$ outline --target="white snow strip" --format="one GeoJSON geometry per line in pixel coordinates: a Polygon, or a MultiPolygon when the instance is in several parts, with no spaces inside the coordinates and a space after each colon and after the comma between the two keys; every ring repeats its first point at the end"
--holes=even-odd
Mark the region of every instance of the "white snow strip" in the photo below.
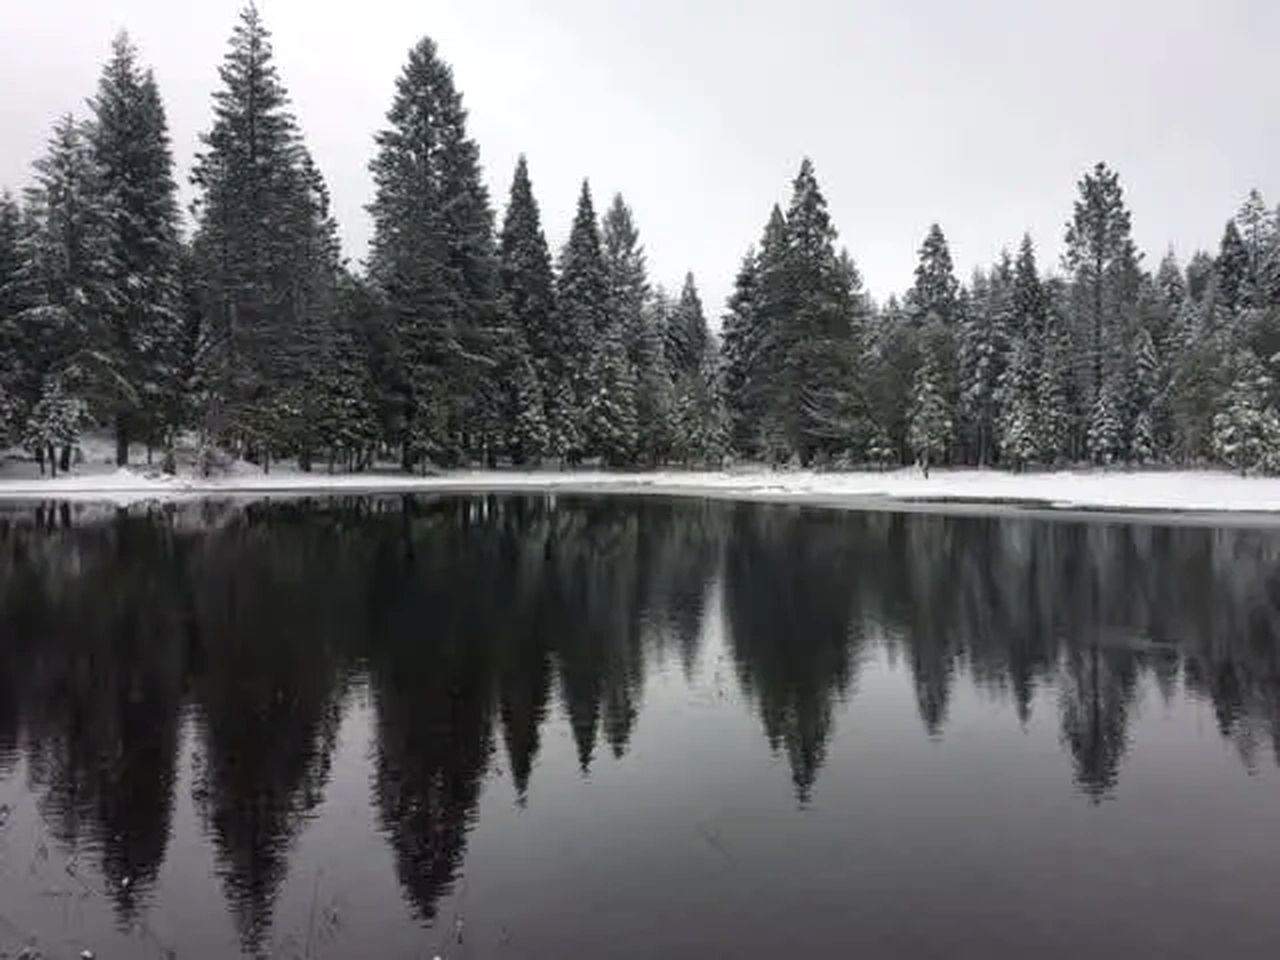
{"type": "Polygon", "coordinates": [[[1216,512],[1280,513],[1280,479],[1241,476],[1209,471],[1165,472],[1091,471],[1017,474],[979,470],[933,471],[927,480],[919,471],[836,473],[797,471],[741,470],[721,472],[604,472],[506,471],[460,472],[430,477],[413,477],[391,473],[327,475],[279,468],[268,474],[240,471],[218,478],[173,477],[124,469],[111,473],[0,480],[0,500],[92,500],[119,504],[241,494],[517,491],[641,492],[740,499],[762,499],[872,506],[885,501],[1019,505],[1045,508],[1125,511],[1154,510],[1193,513],[1216,512]]]}

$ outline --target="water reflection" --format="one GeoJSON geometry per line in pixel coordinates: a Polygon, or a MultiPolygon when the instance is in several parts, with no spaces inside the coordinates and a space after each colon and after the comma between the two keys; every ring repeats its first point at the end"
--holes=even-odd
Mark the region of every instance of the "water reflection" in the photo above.
{"type": "MultiPolygon", "coordinates": [[[[860,734],[838,728],[867,663],[882,653],[909,676],[923,736],[945,743],[956,690],[965,684],[1025,727],[1046,703],[1056,704],[1064,775],[1094,804],[1115,794],[1123,778],[1138,701],[1148,683],[1167,701],[1204,698],[1248,771],[1280,753],[1280,534],[1261,531],[828,512],[787,507],[578,499],[479,497],[435,500],[386,498],[121,511],[11,508],[0,518],[0,783],[21,775],[50,837],[69,862],[90,864],[122,930],[143,923],[172,844],[180,742],[191,740],[191,802],[209,842],[240,947],[248,955],[271,951],[274,917],[298,839],[326,799],[338,731],[355,685],[366,685],[371,706],[368,802],[413,915],[427,925],[463,875],[469,839],[490,781],[522,808],[538,804],[539,752],[556,713],[566,717],[581,778],[605,759],[624,760],[646,715],[647,674],[671,661],[692,684],[710,622],[720,620],[742,698],[769,749],[787,761],[796,802],[813,803],[835,738],[860,734]]],[[[22,879],[0,868],[0,889],[22,879]]]]}

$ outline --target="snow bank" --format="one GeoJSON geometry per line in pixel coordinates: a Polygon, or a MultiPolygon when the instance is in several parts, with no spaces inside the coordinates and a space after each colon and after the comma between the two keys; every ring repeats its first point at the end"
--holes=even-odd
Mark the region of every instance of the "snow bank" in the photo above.
{"type": "Polygon", "coordinates": [[[646,493],[819,503],[850,506],[881,507],[897,504],[1010,506],[1117,511],[1153,510],[1191,513],[1234,512],[1280,514],[1280,479],[1246,478],[1220,472],[1069,472],[1016,474],[979,470],[935,471],[927,479],[917,470],[876,473],[826,473],[758,470],[719,472],[462,472],[423,478],[392,474],[326,474],[280,469],[268,474],[239,470],[219,478],[171,477],[154,472],[125,469],[107,473],[67,475],[54,480],[37,478],[0,479],[0,500],[92,500],[120,504],[222,495],[328,493],[523,491],[646,493]]]}

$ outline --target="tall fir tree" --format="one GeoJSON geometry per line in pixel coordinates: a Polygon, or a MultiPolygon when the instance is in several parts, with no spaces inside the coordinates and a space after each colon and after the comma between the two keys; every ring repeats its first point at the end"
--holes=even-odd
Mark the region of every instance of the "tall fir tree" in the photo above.
{"type": "Polygon", "coordinates": [[[139,66],[136,49],[123,32],[116,39],[91,106],[93,116],[90,138],[109,203],[115,306],[107,320],[110,336],[100,349],[111,365],[115,387],[108,394],[116,441],[116,463],[122,466],[128,462],[130,440],[136,437],[155,441],[175,425],[164,423],[166,397],[170,395],[180,366],[177,279],[179,244],[177,191],[166,116],[153,73],[139,66]]]}
{"type": "Polygon", "coordinates": [[[22,261],[20,245],[22,227],[20,207],[12,195],[5,190],[0,192],[0,443],[11,444],[17,423],[18,407],[16,389],[19,378],[20,346],[18,335],[18,314],[20,309],[19,284],[22,261]]]}
{"type": "Polygon", "coordinates": [[[481,171],[478,148],[467,132],[467,114],[450,69],[429,37],[415,44],[398,79],[386,126],[376,137],[377,152],[371,165],[376,191],[370,208],[374,229],[369,269],[386,302],[399,362],[400,430],[401,461],[406,470],[424,458],[452,464],[467,453],[493,449],[493,393],[487,389],[497,364],[499,272],[493,237],[493,217],[481,171]]]}
{"type": "Polygon", "coordinates": [[[1145,327],[1139,331],[1135,341],[1134,366],[1132,390],[1133,424],[1130,436],[1129,461],[1142,465],[1158,460],[1163,448],[1159,433],[1163,420],[1161,412],[1163,374],[1154,339],[1145,327]]]}
{"type": "Polygon", "coordinates": [[[1237,352],[1231,363],[1228,389],[1213,423],[1213,442],[1215,454],[1221,462],[1244,473],[1255,469],[1274,470],[1280,450],[1280,421],[1267,399],[1271,387],[1270,378],[1256,356],[1250,350],[1244,349],[1237,352]]]}
{"type": "Polygon", "coordinates": [[[22,356],[17,400],[28,414],[28,444],[39,456],[52,455],[55,444],[62,470],[70,467],[70,450],[86,413],[101,411],[114,386],[116,372],[96,348],[108,340],[103,320],[117,308],[117,289],[113,281],[119,274],[111,232],[113,212],[85,125],[68,116],[57,123],[45,155],[35,162],[35,179],[28,191],[21,246],[22,264],[16,287],[23,306],[16,319],[16,334],[22,356]]]}
{"type": "Polygon", "coordinates": [[[937,367],[937,361],[932,353],[927,353],[916,373],[909,429],[909,441],[913,453],[927,478],[932,463],[944,454],[950,440],[953,426],[948,406],[939,384],[940,376],[937,367]]]}
{"type": "Polygon", "coordinates": [[[1008,337],[1009,285],[996,276],[991,279],[976,270],[960,314],[958,364],[961,394],[960,404],[970,436],[969,443],[979,465],[984,466],[991,462],[998,437],[1000,389],[1008,337]]]}
{"type": "Polygon", "coordinates": [[[1243,303],[1243,296],[1249,280],[1250,267],[1248,250],[1234,220],[1227,223],[1222,237],[1214,271],[1217,294],[1222,304],[1229,312],[1234,313],[1243,303]]]}
{"type": "Polygon", "coordinates": [[[1073,216],[1066,229],[1063,264],[1071,279],[1072,301],[1078,358],[1077,369],[1082,404],[1087,416],[1093,421],[1109,403],[1101,397],[1109,380],[1113,393],[1121,373],[1113,368],[1127,356],[1130,335],[1135,322],[1139,259],[1131,234],[1131,219],[1117,174],[1100,162],[1079,181],[1073,216]]]}
{"type": "Polygon", "coordinates": [[[554,273],[524,155],[519,156],[499,241],[499,252],[503,325],[502,364],[497,380],[503,390],[502,420],[510,426],[509,452],[516,463],[535,462],[547,450],[546,389],[558,371],[553,353],[553,325],[555,321],[554,273]]]}
{"type": "MultiPolygon", "coordinates": [[[[919,249],[914,284],[906,298],[906,304],[919,338],[921,351],[926,355],[920,362],[930,361],[933,369],[932,378],[946,409],[946,420],[954,429],[961,398],[960,351],[960,319],[959,284],[954,275],[953,263],[944,233],[938,224],[933,223],[919,249]]],[[[942,457],[950,450],[953,437],[949,436],[945,441],[942,457]]]]}
{"type": "MultiPolygon", "coordinates": [[[[761,270],[762,305],[771,330],[770,345],[776,382],[771,419],[778,423],[790,453],[806,465],[818,454],[829,456],[847,449],[857,426],[849,402],[849,385],[856,382],[859,347],[854,329],[862,303],[860,281],[850,261],[836,252],[837,234],[810,160],[806,157],[793,183],[792,196],[785,219],[785,248],[779,264],[770,263],[761,270]]],[[[772,246],[773,239],[766,233],[766,246],[772,246]]]]}
{"type": "Polygon", "coordinates": [[[275,453],[297,449],[299,426],[308,420],[298,398],[308,395],[307,373],[314,369],[326,327],[318,316],[333,300],[336,236],[321,182],[307,153],[275,65],[269,32],[253,4],[243,9],[220,73],[222,87],[214,93],[214,120],[193,168],[197,230],[194,247],[206,323],[201,347],[202,371],[209,402],[202,419],[206,434],[258,458],[267,470],[275,453]]]}
{"type": "Polygon", "coordinates": [[[666,344],[667,357],[672,375],[677,382],[696,375],[701,369],[710,341],[709,330],[701,299],[692,273],[686,273],[680,296],[670,316],[667,329],[666,344]]]}
{"type": "Polygon", "coordinates": [[[1040,454],[1038,395],[1033,343],[1030,337],[1020,336],[1015,341],[1009,362],[1002,374],[999,391],[1001,403],[1000,431],[1002,456],[1007,463],[1020,469],[1036,459],[1040,454]]]}
{"type": "MultiPolygon", "coordinates": [[[[608,280],[599,228],[589,183],[584,180],[568,239],[560,255],[557,294],[558,319],[557,324],[558,351],[566,364],[566,374],[579,417],[585,417],[589,405],[602,417],[606,410],[615,410],[610,397],[601,396],[602,391],[611,391],[614,385],[604,383],[605,368],[595,361],[595,355],[604,345],[608,316],[608,280]]],[[[582,419],[577,431],[588,449],[576,452],[596,455],[606,452],[593,446],[593,442],[608,432],[603,422],[589,426],[582,419]]]]}
{"type": "Polygon", "coordinates": [[[755,299],[758,280],[757,254],[753,248],[743,257],[722,320],[725,400],[730,424],[730,436],[733,449],[749,455],[759,455],[759,425],[763,416],[761,401],[764,397],[763,384],[757,382],[765,341],[757,316],[755,299]]]}
{"type": "Polygon", "coordinates": [[[608,284],[608,313],[621,330],[635,388],[636,447],[633,457],[656,463],[669,441],[672,412],[670,373],[665,351],[665,321],[659,324],[650,305],[651,293],[648,280],[646,256],[632,212],[620,194],[615,196],[602,222],[602,244],[608,284]]]}
{"type": "Polygon", "coordinates": [[[1071,425],[1070,410],[1070,345],[1066,323],[1056,302],[1059,298],[1048,296],[1041,346],[1041,356],[1036,385],[1036,456],[1042,464],[1053,465],[1068,455],[1071,425]]]}

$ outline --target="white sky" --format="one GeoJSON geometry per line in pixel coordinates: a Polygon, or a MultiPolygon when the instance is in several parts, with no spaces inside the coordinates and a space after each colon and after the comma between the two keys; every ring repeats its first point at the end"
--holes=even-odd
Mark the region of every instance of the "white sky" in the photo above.
{"type": "MultiPolygon", "coordinates": [[[[367,161],[408,49],[423,33],[434,37],[462,89],[500,218],[517,153],[526,152],[549,237],[557,248],[567,231],[581,177],[590,175],[600,210],[619,189],[635,209],[654,279],[676,288],[686,268],[696,271],[710,313],[717,317],[741,255],[758,238],[772,202],[785,200],[802,154],[812,155],[842,237],[878,298],[907,287],[917,248],[931,220],[942,223],[962,277],[1029,230],[1049,262],[1055,263],[1078,176],[1099,158],[1121,171],[1140,246],[1154,262],[1171,241],[1183,256],[1199,246],[1216,246],[1224,223],[1251,186],[1280,201],[1280,125],[1275,118],[1275,42],[1280,33],[1280,4],[1270,0],[787,0],[259,0],[302,128],[333,194],[349,255],[363,257],[369,231],[367,161]]],[[[22,186],[57,114],[84,109],[116,29],[126,26],[161,82],[184,186],[240,0],[0,0],[0,185],[22,186]]]]}

